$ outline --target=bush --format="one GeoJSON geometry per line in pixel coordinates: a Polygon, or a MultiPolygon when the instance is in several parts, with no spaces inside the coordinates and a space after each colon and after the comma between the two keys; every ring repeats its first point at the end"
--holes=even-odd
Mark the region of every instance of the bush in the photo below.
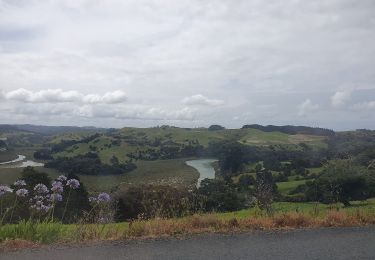
{"type": "Polygon", "coordinates": [[[122,164],[118,164],[110,165],[102,163],[99,157],[96,153],[90,152],[84,155],[80,155],[73,157],[65,157],[59,158],[55,160],[50,161],[45,164],[45,168],[52,168],[64,173],[71,174],[97,175],[112,175],[121,174],[132,171],[136,168],[136,165],[130,161],[122,164]]]}
{"type": "Polygon", "coordinates": [[[47,149],[40,149],[42,150],[35,151],[33,155],[35,159],[40,160],[52,160],[53,158],[51,154],[51,151],[47,149]]]}
{"type": "Polygon", "coordinates": [[[371,174],[366,168],[354,165],[348,160],[337,160],[329,163],[323,171],[321,176],[312,182],[306,183],[306,191],[305,193],[308,200],[315,201],[319,201],[325,203],[335,203],[340,202],[349,207],[351,200],[364,200],[372,196],[372,191],[375,187],[371,180],[371,174]]]}
{"type": "Polygon", "coordinates": [[[122,191],[118,192],[115,196],[118,201],[118,206],[115,217],[118,221],[134,219],[146,219],[158,217],[166,218],[177,217],[189,214],[198,210],[200,198],[199,200],[195,194],[185,189],[180,189],[168,186],[139,185],[141,186],[134,186],[122,191]]]}
{"type": "Polygon", "coordinates": [[[242,209],[246,207],[246,201],[245,197],[243,197],[235,190],[235,186],[222,180],[212,179],[203,179],[198,190],[198,194],[204,197],[203,209],[208,212],[214,211],[218,212],[233,211],[242,209]]]}

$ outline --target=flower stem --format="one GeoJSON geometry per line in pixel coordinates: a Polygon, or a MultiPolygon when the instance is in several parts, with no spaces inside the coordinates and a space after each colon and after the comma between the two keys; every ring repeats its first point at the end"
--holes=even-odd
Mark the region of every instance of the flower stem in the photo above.
{"type": "Polygon", "coordinates": [[[11,216],[10,217],[10,221],[8,222],[12,223],[13,214],[16,206],[18,197],[16,196],[14,204],[12,208],[11,216]]]}
{"type": "Polygon", "coordinates": [[[68,203],[69,203],[69,201],[71,193],[71,189],[70,188],[66,203],[64,209],[62,217],[61,222],[63,222],[66,212],[68,203]]]}

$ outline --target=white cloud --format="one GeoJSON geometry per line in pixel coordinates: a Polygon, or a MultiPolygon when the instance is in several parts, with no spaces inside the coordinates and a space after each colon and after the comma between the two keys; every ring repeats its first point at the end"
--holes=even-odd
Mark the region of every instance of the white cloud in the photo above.
{"type": "Polygon", "coordinates": [[[312,112],[313,112],[319,109],[319,105],[317,104],[313,104],[311,100],[310,99],[306,99],[299,107],[299,110],[298,115],[301,116],[306,116],[312,112]]]}
{"type": "Polygon", "coordinates": [[[370,110],[375,109],[375,101],[367,101],[369,102],[365,102],[354,104],[352,107],[352,109],[357,111],[366,110],[370,110]]]}
{"type": "Polygon", "coordinates": [[[112,92],[108,92],[103,95],[91,94],[85,95],[76,91],[64,91],[61,89],[51,89],[36,91],[35,92],[21,88],[16,90],[10,91],[4,94],[5,99],[13,101],[35,103],[54,103],[75,102],[79,102],[93,104],[97,103],[114,104],[121,103],[125,101],[127,97],[125,92],[119,90],[112,92]]]}
{"type": "Polygon", "coordinates": [[[138,105],[117,107],[109,106],[103,106],[101,105],[97,106],[85,105],[77,108],[74,112],[75,115],[84,117],[95,118],[107,118],[124,119],[147,120],[193,120],[195,116],[194,110],[187,107],[175,110],[156,107],[142,106],[138,105]]]}
{"type": "Polygon", "coordinates": [[[124,102],[127,100],[127,96],[125,92],[120,90],[119,90],[112,92],[108,92],[106,93],[102,96],[95,94],[90,94],[83,97],[83,102],[85,103],[89,103],[93,104],[96,103],[100,103],[115,104],[124,102]]]}
{"type": "MultiPolygon", "coordinates": [[[[344,109],[331,109],[342,106],[350,106],[345,94],[335,94],[339,86],[342,93],[347,89],[356,89],[352,99],[357,103],[373,100],[375,81],[373,69],[375,65],[375,32],[374,21],[375,0],[330,0],[302,1],[290,0],[278,1],[242,0],[234,1],[200,0],[164,1],[142,0],[79,0],[23,1],[0,0],[0,87],[6,93],[18,90],[11,95],[12,99],[3,98],[0,102],[0,122],[6,122],[10,118],[18,119],[15,107],[21,107],[30,102],[41,104],[62,104],[68,106],[113,104],[114,115],[126,114],[161,118],[176,117],[189,118],[190,111],[184,111],[183,106],[200,110],[192,112],[196,121],[206,123],[211,122],[234,127],[233,115],[241,115],[241,120],[254,122],[295,124],[301,122],[309,124],[308,118],[296,118],[296,107],[308,97],[319,105],[322,111],[314,124],[335,128],[340,120],[347,126],[375,127],[375,121],[360,119],[365,112],[351,113],[344,109]],[[273,109],[261,109],[256,106],[272,103],[278,105],[273,109]],[[252,115],[243,120],[242,114],[252,110],[252,115]],[[130,98],[125,103],[126,95],[115,91],[123,89],[130,98]],[[335,97],[327,102],[327,93],[333,93],[335,97]],[[127,105],[126,110],[120,113],[118,106],[127,105]],[[138,104],[148,106],[142,108],[132,109],[138,104]],[[361,89],[367,93],[358,94],[361,89]],[[196,97],[190,95],[202,93],[196,97]]],[[[88,123],[94,125],[113,124],[117,126],[128,124],[130,120],[117,120],[107,121],[93,117],[88,119],[75,114],[68,122],[74,124],[88,123]]],[[[47,123],[61,124],[61,120],[57,117],[47,123]]],[[[24,118],[17,123],[27,123],[28,117],[24,118]]],[[[138,119],[133,125],[143,125],[138,119]]],[[[43,116],[37,122],[43,123],[43,116]]]]}
{"type": "Polygon", "coordinates": [[[56,104],[45,103],[36,105],[34,104],[27,104],[27,103],[22,106],[15,107],[15,108],[11,110],[14,113],[18,115],[31,116],[40,116],[44,117],[55,116],[56,118],[60,118],[62,116],[72,116],[73,114],[74,108],[70,106],[66,106],[65,104],[61,103],[56,104]]]}
{"type": "Polygon", "coordinates": [[[347,90],[345,91],[337,91],[331,98],[331,102],[332,106],[337,108],[342,106],[348,101],[351,99],[351,91],[347,90]]]}
{"type": "Polygon", "coordinates": [[[189,97],[185,98],[181,101],[186,105],[193,105],[212,106],[219,106],[224,104],[225,103],[221,100],[215,99],[210,99],[200,94],[199,94],[189,97]]]}

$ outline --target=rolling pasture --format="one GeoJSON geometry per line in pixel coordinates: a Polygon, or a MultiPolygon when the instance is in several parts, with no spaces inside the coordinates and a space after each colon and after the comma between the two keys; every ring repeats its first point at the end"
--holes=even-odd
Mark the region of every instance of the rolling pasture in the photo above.
{"type": "MultiPolygon", "coordinates": [[[[60,129],[49,130],[43,129],[43,134],[51,132],[55,134],[46,136],[41,133],[30,132],[36,129],[28,127],[21,130],[4,132],[2,136],[10,137],[17,146],[1,156],[0,161],[13,157],[17,154],[26,155],[28,159],[32,159],[34,151],[46,145],[51,146],[65,141],[80,140],[98,132],[98,136],[88,142],[79,142],[66,147],[62,151],[55,153],[53,157],[71,157],[92,152],[97,153],[103,163],[111,164],[110,160],[115,155],[121,164],[130,159],[128,154],[149,149],[159,149],[158,144],[172,143],[183,145],[195,142],[207,148],[210,142],[228,140],[234,140],[247,146],[272,146],[276,149],[285,149],[296,150],[301,149],[299,143],[305,143],[313,148],[327,147],[326,141],[327,137],[323,136],[299,134],[288,134],[276,131],[268,132],[250,128],[238,129],[227,129],[212,131],[206,128],[182,128],[162,126],[150,128],[134,128],[126,127],[118,130],[108,131],[89,129],[84,129],[80,131],[69,131],[65,132],[60,129]],[[35,144],[30,145],[30,141],[37,140],[35,144]],[[39,140],[43,136],[43,143],[39,140]],[[33,138],[34,134],[38,138],[33,138]]],[[[199,176],[198,171],[184,163],[190,158],[180,158],[182,159],[154,160],[150,161],[140,160],[135,161],[137,168],[127,174],[104,176],[96,176],[78,175],[90,191],[107,190],[109,191],[119,187],[124,187],[137,184],[164,184],[178,186],[187,186],[194,185],[199,176]]],[[[0,168],[0,182],[8,184],[19,178],[22,168],[0,168]]],[[[292,181],[278,184],[280,191],[286,194],[298,185],[303,184],[304,180],[292,181]]],[[[40,167],[39,170],[47,173],[53,178],[61,174],[55,170],[40,167]]],[[[252,165],[249,169],[249,174],[253,174],[252,165]]],[[[234,181],[238,180],[237,176],[234,181]]]]}

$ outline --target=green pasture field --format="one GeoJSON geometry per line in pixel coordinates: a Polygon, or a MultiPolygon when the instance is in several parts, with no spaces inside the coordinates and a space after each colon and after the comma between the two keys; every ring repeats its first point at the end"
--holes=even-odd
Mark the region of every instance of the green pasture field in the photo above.
{"type": "Polygon", "coordinates": [[[278,182],[277,184],[278,190],[281,194],[286,195],[300,185],[305,184],[306,182],[306,180],[296,180],[294,181],[282,182],[278,182]]]}
{"type": "MultiPolygon", "coordinates": [[[[137,161],[137,169],[125,174],[105,176],[98,176],[78,175],[84,184],[90,192],[108,191],[108,192],[118,187],[126,187],[130,185],[145,184],[154,184],[178,186],[182,186],[186,187],[192,185],[194,185],[199,177],[199,173],[193,168],[185,164],[186,159],[175,159],[173,160],[143,161],[137,161]]],[[[0,168],[0,184],[11,184],[21,176],[22,168],[0,168]]],[[[42,167],[35,167],[37,171],[48,173],[52,179],[56,178],[60,173],[55,170],[42,167]]]]}

